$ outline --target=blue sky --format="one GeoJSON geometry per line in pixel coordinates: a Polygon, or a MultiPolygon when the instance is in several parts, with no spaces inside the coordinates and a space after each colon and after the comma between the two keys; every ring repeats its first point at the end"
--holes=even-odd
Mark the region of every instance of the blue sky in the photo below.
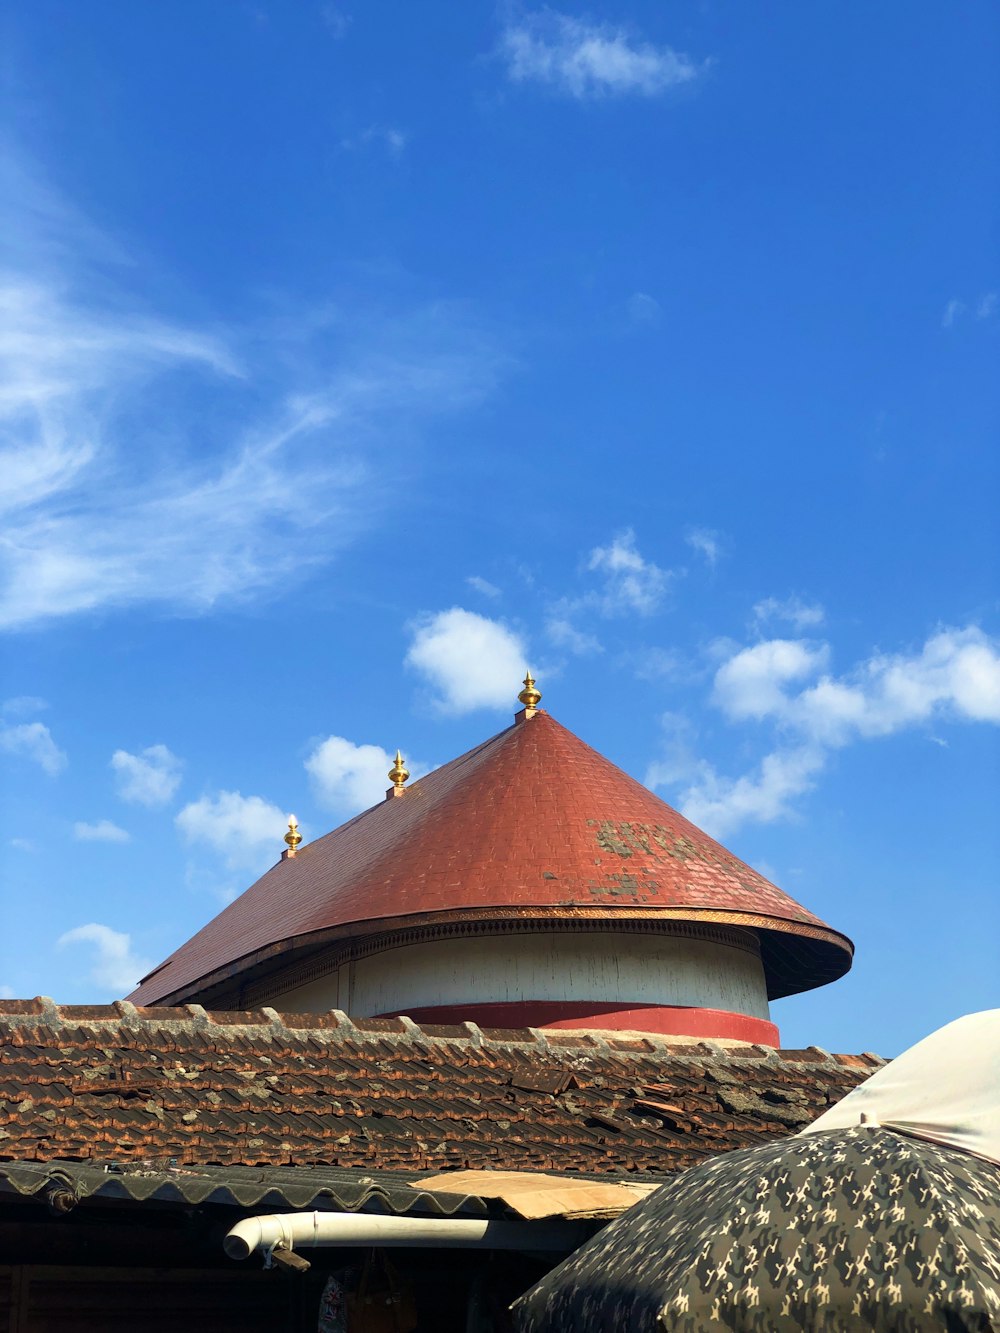
{"type": "Polygon", "coordinates": [[[380,798],[397,745],[417,774],[506,726],[527,660],[555,716],[857,942],[855,971],[836,985],[773,1007],[786,1044],[892,1053],[960,1013],[997,1004],[1000,954],[998,475],[997,14],[993,7],[615,3],[549,8],[528,4],[33,3],[2,10],[0,558],[3,994],[110,999],[193,932],[276,858],[288,810],[311,838],[380,798]]]}

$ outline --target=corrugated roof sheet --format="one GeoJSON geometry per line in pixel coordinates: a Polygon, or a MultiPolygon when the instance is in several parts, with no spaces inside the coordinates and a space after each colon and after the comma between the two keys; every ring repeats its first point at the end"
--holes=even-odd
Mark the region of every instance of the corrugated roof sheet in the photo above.
{"type": "Polygon", "coordinates": [[[811,1120],[883,1063],[879,1058],[634,1035],[418,1026],[406,1018],[352,1021],[343,1013],[280,1015],[271,1010],[212,1014],[196,1006],[143,1010],[123,1001],[110,1006],[61,1006],[38,999],[0,1001],[0,1159],[28,1162],[78,1160],[154,1171],[177,1167],[332,1167],[373,1174],[495,1168],[573,1173],[670,1173],[714,1154],[786,1135],[811,1120]]]}
{"type": "Polygon", "coordinates": [[[384,801],[276,865],[148,976],[130,998],[143,1004],[201,998],[209,985],[300,948],[382,928],[539,915],[545,920],[676,919],[746,926],[759,932],[769,992],[773,998],[831,981],[850,969],[853,945],[543,711],[413,783],[401,798],[384,801]]]}
{"type": "Polygon", "coordinates": [[[374,1175],[329,1167],[292,1168],[266,1167],[171,1167],[156,1169],[110,1163],[88,1165],[73,1161],[0,1162],[0,1194],[47,1198],[52,1194],[70,1194],[76,1203],[89,1200],[173,1203],[193,1205],[214,1204],[240,1207],[378,1213],[398,1215],[453,1216],[508,1215],[509,1210],[473,1195],[433,1193],[411,1187],[409,1173],[378,1172],[374,1175]]]}

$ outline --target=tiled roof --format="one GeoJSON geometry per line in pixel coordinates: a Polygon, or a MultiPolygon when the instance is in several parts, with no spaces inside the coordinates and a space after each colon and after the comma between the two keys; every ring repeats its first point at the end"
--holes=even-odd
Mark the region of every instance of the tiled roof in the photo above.
{"type": "Polygon", "coordinates": [[[400,798],[386,800],[279,863],[145,979],[130,998],[144,1004],[206,998],[208,988],[252,967],[267,965],[295,950],[382,930],[425,924],[485,920],[684,920],[748,926],[759,934],[771,998],[835,980],[851,967],[852,945],[837,933],[546,714],[537,713],[411,785],[400,798]]]}
{"type": "Polygon", "coordinates": [[[573,1173],[672,1172],[729,1149],[749,1146],[794,1132],[882,1064],[879,1058],[645,1036],[418,1026],[407,1019],[351,1020],[341,1013],[281,1016],[268,1009],[245,1013],[209,1013],[199,1007],[139,1009],[126,1002],[105,1006],[60,1006],[41,1000],[0,1002],[0,1158],[19,1162],[69,1160],[156,1169],[213,1166],[316,1166],[413,1173],[454,1168],[495,1168],[573,1173]]]}

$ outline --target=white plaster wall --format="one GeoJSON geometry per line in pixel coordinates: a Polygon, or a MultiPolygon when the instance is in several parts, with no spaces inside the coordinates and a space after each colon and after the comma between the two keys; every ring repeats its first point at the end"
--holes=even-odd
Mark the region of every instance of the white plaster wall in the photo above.
{"type": "Polygon", "coordinates": [[[538,1001],[576,1001],[707,1007],[764,1019],[769,1018],[765,978],[760,960],[748,951],[716,942],[664,935],[554,932],[508,936],[448,939],[402,946],[355,961],[320,979],[285,992],[268,1002],[289,1011],[320,1012],[336,1007],[358,1017],[440,1005],[538,1001]]]}

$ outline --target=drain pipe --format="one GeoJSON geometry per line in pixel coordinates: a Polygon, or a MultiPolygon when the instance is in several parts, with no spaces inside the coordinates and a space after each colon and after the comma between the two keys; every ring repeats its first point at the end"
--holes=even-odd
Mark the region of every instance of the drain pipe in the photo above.
{"type": "Polygon", "coordinates": [[[263,1215],[244,1219],[230,1230],[222,1243],[229,1258],[244,1259],[259,1249],[269,1252],[294,1250],[295,1246],[478,1248],[484,1249],[558,1252],[568,1254],[589,1239],[593,1225],[561,1220],[539,1221],[409,1217],[315,1211],[311,1212],[263,1215]]]}

